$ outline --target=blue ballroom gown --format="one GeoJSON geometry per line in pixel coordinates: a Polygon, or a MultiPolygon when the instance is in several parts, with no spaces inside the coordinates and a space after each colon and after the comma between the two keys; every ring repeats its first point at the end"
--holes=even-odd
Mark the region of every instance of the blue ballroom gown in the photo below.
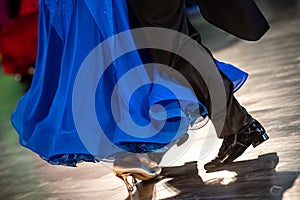
{"type": "MultiPolygon", "coordinates": [[[[116,58],[112,62],[108,62],[114,55],[115,49],[119,45],[113,42],[103,51],[98,51],[97,67],[90,67],[86,72],[81,73],[90,54],[100,43],[130,29],[127,14],[126,0],[115,1],[111,0],[40,0],[39,7],[39,34],[36,67],[32,85],[28,92],[19,100],[18,104],[11,117],[12,123],[19,135],[20,144],[36,153],[51,164],[74,166],[81,161],[95,162],[104,159],[109,156],[120,151],[143,152],[149,152],[161,149],[187,132],[189,126],[193,124],[196,120],[207,115],[207,110],[196,98],[193,92],[165,73],[153,66],[149,73],[143,65],[138,51],[132,51],[116,58]],[[78,81],[78,74],[84,74],[83,78],[78,81]],[[134,72],[128,77],[124,78],[129,72],[134,72]],[[130,84],[140,84],[136,88],[130,84]]],[[[217,65],[233,82],[236,90],[246,81],[247,74],[231,65],[217,61],[217,65]]],[[[129,45],[134,45],[133,40],[129,37],[124,44],[129,45]]]]}

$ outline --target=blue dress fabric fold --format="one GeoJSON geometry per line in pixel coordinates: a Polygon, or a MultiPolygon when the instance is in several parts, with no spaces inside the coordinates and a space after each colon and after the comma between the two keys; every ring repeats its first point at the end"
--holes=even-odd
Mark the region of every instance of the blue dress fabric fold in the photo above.
{"type": "MultiPolygon", "coordinates": [[[[92,68],[84,79],[80,94],[74,100],[77,88],[74,86],[76,82],[83,63],[88,56],[97,45],[119,33],[129,30],[126,0],[101,0],[97,1],[89,0],[41,0],[39,6],[38,49],[35,73],[30,90],[21,98],[11,117],[12,123],[19,135],[20,144],[30,149],[52,164],[75,166],[77,162],[84,161],[94,162],[105,158],[120,151],[143,152],[149,152],[164,148],[168,144],[181,137],[197,119],[206,117],[207,109],[197,99],[191,89],[184,86],[154,65],[149,72],[143,64],[138,51],[129,52],[117,58],[105,68],[107,64],[106,58],[114,56],[115,48],[122,48],[116,41],[115,45],[109,46],[99,56],[96,68],[92,68]],[[95,87],[95,93],[92,99],[86,98],[93,87],[95,87]],[[97,120],[97,125],[93,120],[93,114],[97,120]],[[138,84],[137,88],[134,84],[138,84]]],[[[216,61],[217,65],[230,79],[234,83],[236,91],[244,83],[247,77],[246,73],[229,64],[216,61]]],[[[124,44],[134,45],[134,40],[129,37],[124,44]]]]}

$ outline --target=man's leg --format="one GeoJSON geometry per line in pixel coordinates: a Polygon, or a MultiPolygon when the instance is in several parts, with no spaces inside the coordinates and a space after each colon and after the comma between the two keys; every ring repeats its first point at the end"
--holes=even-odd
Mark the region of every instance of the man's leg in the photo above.
{"type": "MultiPolygon", "coordinates": [[[[132,28],[139,27],[160,27],[175,30],[184,34],[188,35],[199,43],[201,47],[205,48],[209,56],[213,59],[212,55],[209,50],[202,45],[201,42],[200,34],[195,30],[187,19],[185,4],[185,0],[127,0],[129,9],[129,14],[132,24],[132,28]]],[[[225,138],[217,159],[216,165],[222,164],[227,160],[228,162],[242,154],[245,149],[249,146],[254,139],[250,136],[246,138],[238,138],[234,135],[249,132],[249,128],[254,122],[252,118],[242,106],[241,107],[233,95],[233,84],[218,68],[216,76],[221,76],[222,78],[226,94],[226,111],[224,127],[217,133],[220,138],[225,138]],[[243,139],[246,144],[242,147],[238,146],[234,147],[230,144],[236,142],[237,139],[243,139]]],[[[151,50],[150,53],[155,62],[165,64],[172,67],[182,74],[190,83],[197,97],[207,108],[213,124],[217,123],[212,117],[212,109],[210,93],[206,84],[199,72],[188,62],[177,55],[171,53],[158,50],[151,50]]],[[[216,64],[209,66],[217,68],[216,64]]]]}

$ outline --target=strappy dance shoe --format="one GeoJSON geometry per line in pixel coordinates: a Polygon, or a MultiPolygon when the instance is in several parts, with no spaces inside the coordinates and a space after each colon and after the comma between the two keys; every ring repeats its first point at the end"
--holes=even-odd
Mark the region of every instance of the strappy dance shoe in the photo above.
{"type": "Polygon", "coordinates": [[[115,177],[116,176],[123,180],[129,192],[133,192],[134,188],[135,187],[137,183],[137,179],[143,181],[145,181],[153,179],[157,177],[158,177],[161,172],[161,168],[154,162],[149,159],[146,154],[141,155],[137,154],[138,155],[133,154],[128,156],[121,160],[119,159],[114,162],[113,173],[114,171],[115,177]],[[128,179],[131,175],[132,179],[132,184],[129,183],[128,179]]]}

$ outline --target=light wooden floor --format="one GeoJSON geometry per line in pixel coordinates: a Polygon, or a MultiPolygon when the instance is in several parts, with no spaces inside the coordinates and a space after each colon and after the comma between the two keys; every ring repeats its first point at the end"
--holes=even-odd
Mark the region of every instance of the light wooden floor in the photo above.
{"type": "MultiPolygon", "coordinates": [[[[254,117],[260,120],[267,130],[270,137],[268,141],[254,149],[250,147],[235,163],[225,166],[220,172],[206,173],[203,168],[203,164],[214,157],[219,148],[220,140],[208,154],[199,155],[200,150],[205,148],[197,145],[211,136],[197,138],[186,155],[171,166],[163,168],[163,178],[153,182],[140,183],[134,195],[128,196],[127,191],[121,181],[112,175],[110,165],[82,163],[78,168],[71,168],[59,166],[52,166],[44,162],[37,156],[18,144],[17,135],[10,125],[9,116],[22,92],[22,87],[11,78],[0,74],[0,188],[0,199],[99,199],[107,200],[122,199],[187,199],[191,200],[200,199],[274,199],[295,200],[300,199],[300,136],[299,131],[300,125],[300,0],[263,0],[258,1],[271,24],[271,29],[260,41],[253,43],[238,40],[214,29],[207,25],[199,24],[199,28],[208,28],[202,37],[209,48],[214,49],[214,54],[219,60],[231,63],[248,72],[250,76],[247,82],[235,95],[254,117]],[[226,46],[220,44],[226,42],[226,46]]],[[[207,133],[209,126],[201,130],[203,135],[207,133]]]]}

